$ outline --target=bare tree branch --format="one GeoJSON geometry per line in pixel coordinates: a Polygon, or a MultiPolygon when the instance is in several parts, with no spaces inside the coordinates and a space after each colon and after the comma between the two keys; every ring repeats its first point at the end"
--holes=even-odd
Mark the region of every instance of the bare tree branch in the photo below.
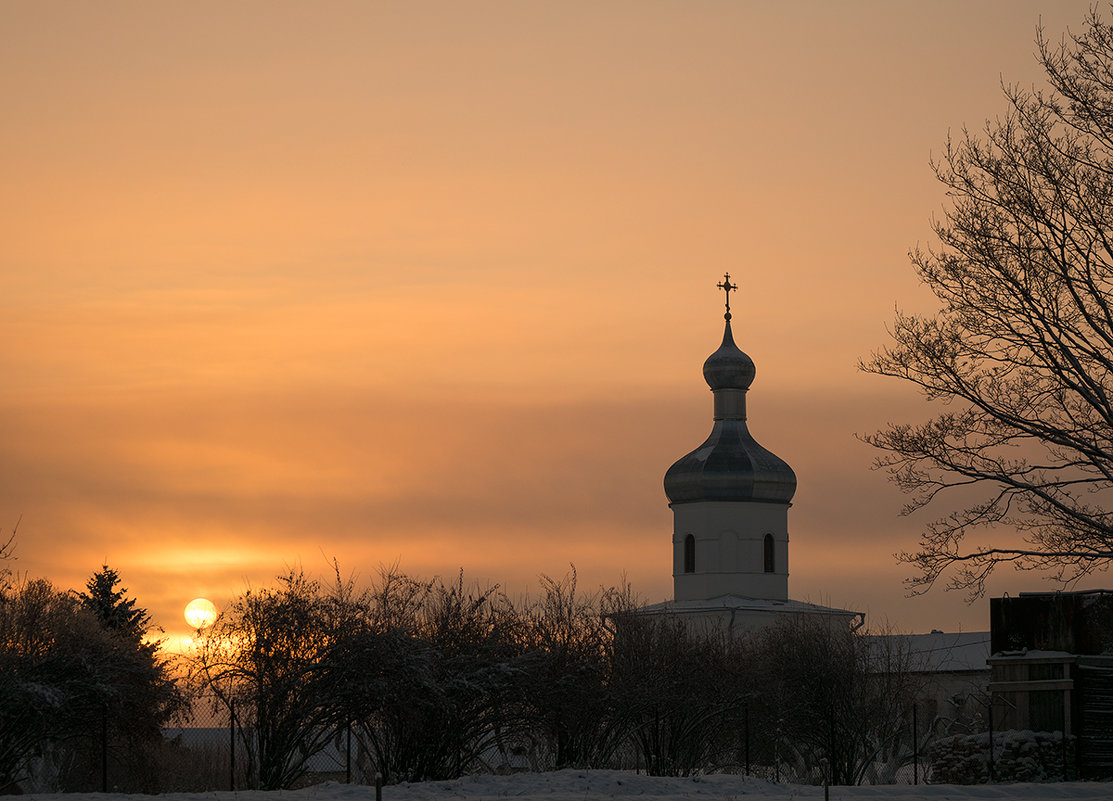
{"type": "Polygon", "coordinates": [[[1047,90],[1002,86],[1009,110],[976,133],[967,129],[947,140],[942,156],[931,163],[950,200],[943,217],[932,222],[937,244],[910,252],[913,267],[941,304],[935,315],[897,314],[889,344],[859,364],[863,371],[910,381],[930,400],[944,402],[948,409],[922,425],[894,424],[861,438],[881,451],[877,463],[910,497],[905,513],[946,503],[953,494],[982,491],[981,498],[925,527],[917,549],[896,554],[916,572],[906,583],[913,594],[927,591],[948,573],[946,587],[982,596],[987,578],[999,564],[1046,571],[1067,584],[1113,563],[1113,29],[1094,11],[1085,19],[1083,31],[1054,44],[1038,29],[1035,44],[1050,85],[1047,90]],[[1019,533],[1022,543],[1008,548],[988,532],[1003,529],[1019,533]]]}

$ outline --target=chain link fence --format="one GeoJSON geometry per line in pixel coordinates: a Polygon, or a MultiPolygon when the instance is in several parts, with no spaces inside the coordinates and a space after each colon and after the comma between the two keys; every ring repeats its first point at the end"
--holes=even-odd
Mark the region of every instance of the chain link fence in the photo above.
{"type": "MultiPolygon", "coordinates": [[[[233,726],[228,708],[210,702],[195,714],[190,726],[166,731],[166,746],[163,751],[165,791],[191,791],[245,789],[254,786],[250,770],[252,741],[251,732],[233,726]]],[[[731,761],[715,766],[714,770],[749,775],[776,783],[819,785],[825,784],[827,772],[825,765],[793,751],[788,745],[773,742],[752,731],[746,731],[731,761]],[[762,761],[747,758],[749,752],[773,754],[773,758],[762,761]]],[[[322,750],[306,758],[303,785],[331,781],[374,785],[377,770],[372,757],[359,735],[349,727],[339,727],[333,732],[322,750]]],[[[865,784],[911,784],[928,783],[931,771],[922,753],[912,752],[871,766],[862,778],[865,784]]],[[[552,769],[552,755],[534,752],[528,754],[511,751],[486,754],[477,770],[511,772],[552,769]]],[[[610,768],[646,772],[646,762],[636,748],[625,748],[616,753],[610,768]]]]}
{"type": "MultiPolygon", "coordinates": [[[[164,730],[161,756],[163,768],[162,792],[184,792],[249,789],[258,784],[252,770],[256,760],[256,739],[250,726],[246,726],[230,704],[211,696],[195,698],[187,725],[164,730]]],[[[302,786],[327,781],[373,783],[374,776],[367,777],[360,766],[367,761],[359,759],[359,742],[353,740],[350,728],[340,727],[326,734],[327,741],[322,749],[305,757],[305,776],[302,786]]]]}
{"type": "MultiPolygon", "coordinates": [[[[86,736],[46,750],[36,761],[28,789],[34,792],[79,791],[128,792],[203,792],[254,789],[258,783],[253,771],[257,761],[255,735],[226,703],[213,697],[195,698],[188,719],[179,726],[165,729],[160,742],[139,744],[111,739],[107,709],[100,726],[92,726],[86,736]]],[[[829,775],[823,762],[792,749],[788,744],[748,727],[740,732],[736,747],[718,764],[707,770],[749,775],[776,783],[823,785],[829,775]]],[[[374,785],[378,771],[370,752],[355,729],[343,725],[316,738],[324,746],[312,754],[300,754],[304,769],[298,787],[329,781],[374,785]]],[[[922,753],[912,752],[869,766],[861,780],[863,784],[901,784],[928,783],[931,774],[922,753]]],[[[471,772],[515,772],[552,769],[553,754],[494,749],[471,766],[471,772]]],[[[608,768],[648,772],[642,752],[631,744],[617,750],[608,768]]]]}

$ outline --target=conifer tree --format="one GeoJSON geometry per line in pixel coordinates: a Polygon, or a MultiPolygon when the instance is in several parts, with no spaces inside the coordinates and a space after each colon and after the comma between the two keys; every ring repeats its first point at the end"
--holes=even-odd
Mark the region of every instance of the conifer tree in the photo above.
{"type": "Polygon", "coordinates": [[[120,580],[117,571],[104,564],[101,569],[92,575],[86,584],[87,592],[78,594],[84,607],[93,612],[105,628],[124,635],[138,642],[147,631],[150,617],[146,610],[136,607],[136,599],[126,597],[127,587],[118,587],[120,580]]]}

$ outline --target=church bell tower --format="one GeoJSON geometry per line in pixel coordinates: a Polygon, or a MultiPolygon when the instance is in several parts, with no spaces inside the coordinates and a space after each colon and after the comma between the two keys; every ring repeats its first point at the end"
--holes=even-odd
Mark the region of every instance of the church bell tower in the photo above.
{"type": "Polygon", "coordinates": [[[703,375],[714,396],[713,429],[704,443],[672,465],[664,477],[664,488],[674,515],[673,552],[674,601],[710,600],[727,596],[774,601],[788,600],[788,512],[796,487],[796,476],[788,464],[756,442],[747,428],[746,394],[755,376],[754,361],[737,347],[732,336],[729,294],[736,289],[727,273],[718,287],[726,293],[725,330],[721,346],[703,363],[703,375]]]}

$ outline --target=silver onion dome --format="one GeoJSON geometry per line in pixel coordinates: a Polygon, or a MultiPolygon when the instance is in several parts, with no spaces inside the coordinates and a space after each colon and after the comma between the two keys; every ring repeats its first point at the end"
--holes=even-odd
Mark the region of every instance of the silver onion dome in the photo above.
{"type": "Polygon", "coordinates": [[[746,423],[745,395],[756,373],[753,361],[734,344],[728,312],[722,345],[706,361],[703,368],[704,377],[714,394],[714,424],[711,434],[702,445],[673,464],[664,477],[664,488],[670,504],[710,501],[753,501],[788,503],[796,491],[796,476],[788,464],[753,440],[746,423]]]}
{"type": "Polygon", "coordinates": [[[723,342],[719,348],[707,358],[703,366],[704,379],[712,390],[728,389],[747,390],[755,377],[756,369],[752,359],[737,347],[733,339],[729,318],[726,323],[723,342]]]}

